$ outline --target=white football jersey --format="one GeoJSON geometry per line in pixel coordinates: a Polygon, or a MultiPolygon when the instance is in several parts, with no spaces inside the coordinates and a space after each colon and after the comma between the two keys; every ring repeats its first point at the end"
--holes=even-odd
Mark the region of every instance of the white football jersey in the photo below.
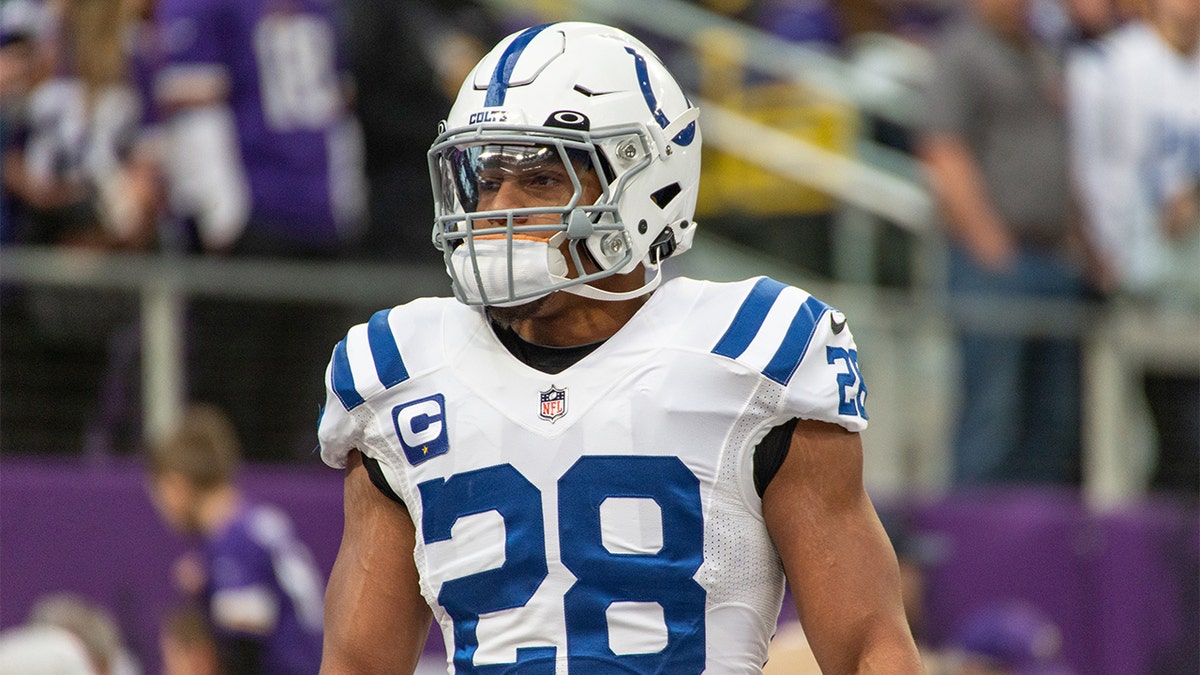
{"type": "Polygon", "coordinates": [[[771,428],[796,417],[833,422],[855,432],[866,427],[865,390],[857,363],[857,350],[843,315],[804,291],[767,278],[725,284],[678,278],[663,285],[621,330],[590,354],[557,375],[541,372],[514,358],[495,336],[483,312],[449,299],[421,299],[374,315],[336,346],[327,375],[328,396],[319,431],[323,460],[342,468],[352,447],[377,460],[392,490],[405,502],[417,529],[415,557],[424,594],[445,636],[451,673],[760,673],[781,606],[785,575],[766,530],[753,480],[753,449],[771,428]]]}
{"type": "Polygon", "coordinates": [[[1194,235],[1182,241],[1168,240],[1160,217],[1167,201],[1200,181],[1200,50],[1186,55],[1175,51],[1148,23],[1135,22],[1111,33],[1095,48],[1079,48],[1069,61],[1068,78],[1071,114],[1073,163],[1087,213],[1090,237],[1109,260],[1127,288],[1142,291],[1165,287],[1195,295],[1197,283],[1196,266],[1200,258],[1200,239],[1194,235]]]}

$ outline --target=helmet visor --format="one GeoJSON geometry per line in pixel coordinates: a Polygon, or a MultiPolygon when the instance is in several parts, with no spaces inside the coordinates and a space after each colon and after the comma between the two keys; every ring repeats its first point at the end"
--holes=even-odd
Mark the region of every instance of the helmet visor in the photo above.
{"type": "Polygon", "coordinates": [[[593,163],[589,152],[549,145],[482,144],[447,148],[437,165],[443,178],[440,208],[443,214],[493,211],[502,209],[548,207],[566,208],[580,205],[584,185],[589,181],[593,163]]]}

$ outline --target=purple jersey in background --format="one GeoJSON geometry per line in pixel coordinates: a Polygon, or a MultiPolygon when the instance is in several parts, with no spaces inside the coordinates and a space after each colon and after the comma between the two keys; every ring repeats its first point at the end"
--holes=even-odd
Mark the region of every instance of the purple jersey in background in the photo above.
{"type": "Polygon", "coordinates": [[[320,663],[322,635],[323,583],[308,548],[296,538],[290,520],[282,511],[270,506],[246,504],[229,527],[206,540],[203,553],[207,579],[202,598],[213,625],[223,655],[235,640],[253,640],[261,645],[260,672],[284,675],[318,672],[320,663]]]}
{"type": "MultiPolygon", "coordinates": [[[[357,224],[364,200],[361,173],[361,141],[343,96],[340,58],[331,2],[316,0],[161,0],[157,10],[165,63],[154,84],[159,101],[179,83],[197,74],[222,78],[228,85],[228,104],[235,120],[238,149],[250,195],[249,233],[310,246],[331,246],[345,239],[347,229],[357,224]]],[[[177,90],[166,97],[176,100],[177,90]]]]}

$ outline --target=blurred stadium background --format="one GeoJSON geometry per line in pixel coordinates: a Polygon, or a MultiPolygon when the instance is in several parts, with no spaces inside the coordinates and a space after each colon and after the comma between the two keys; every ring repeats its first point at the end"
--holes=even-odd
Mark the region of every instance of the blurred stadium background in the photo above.
{"type": "MultiPolygon", "coordinates": [[[[1079,485],[952,490],[950,437],[959,393],[951,303],[944,290],[946,243],[930,193],[909,143],[931,57],[924,41],[953,2],[829,2],[839,23],[827,37],[773,3],[738,0],[483,0],[470,8],[494,34],[462,31],[484,43],[518,26],[560,19],[596,20],[626,27],[656,49],[702,107],[706,149],[698,220],[704,227],[691,254],[674,261],[673,272],[719,280],[766,274],[809,290],[850,315],[870,390],[866,482],[902,552],[917,562],[923,576],[924,642],[932,649],[943,647],[969,612],[992,601],[1019,599],[1039,607],[1061,630],[1063,658],[1074,672],[1118,675],[1200,672],[1200,542],[1195,499],[1147,492],[1156,441],[1136,377],[1144,367],[1191,374],[1200,369],[1200,316],[1131,304],[1032,304],[974,307],[967,320],[980,329],[1002,333],[1075,336],[1083,346],[1084,382],[1081,479],[1079,485]],[[888,23],[890,4],[912,9],[908,22],[888,23]]],[[[5,240],[0,260],[0,630],[20,623],[38,596],[66,589],[110,608],[147,673],[157,671],[156,623],[174,599],[168,567],[188,546],[158,521],[147,496],[138,452],[177,418],[187,395],[188,299],[204,297],[332,309],[359,323],[375,309],[450,290],[438,257],[414,255],[396,262],[363,256],[327,261],[201,257],[162,246],[143,251],[86,249],[5,240]]],[[[250,446],[245,491],[288,510],[326,573],[332,564],[341,531],[340,476],[311,453],[250,446]]]]}

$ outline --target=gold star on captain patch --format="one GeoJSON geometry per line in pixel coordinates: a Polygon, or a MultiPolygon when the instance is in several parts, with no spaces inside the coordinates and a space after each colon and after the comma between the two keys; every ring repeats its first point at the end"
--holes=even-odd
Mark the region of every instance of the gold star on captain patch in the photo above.
{"type": "Polygon", "coordinates": [[[422,450],[423,454],[427,454],[429,451],[429,449],[427,445],[425,446],[423,446],[422,450]]]}

